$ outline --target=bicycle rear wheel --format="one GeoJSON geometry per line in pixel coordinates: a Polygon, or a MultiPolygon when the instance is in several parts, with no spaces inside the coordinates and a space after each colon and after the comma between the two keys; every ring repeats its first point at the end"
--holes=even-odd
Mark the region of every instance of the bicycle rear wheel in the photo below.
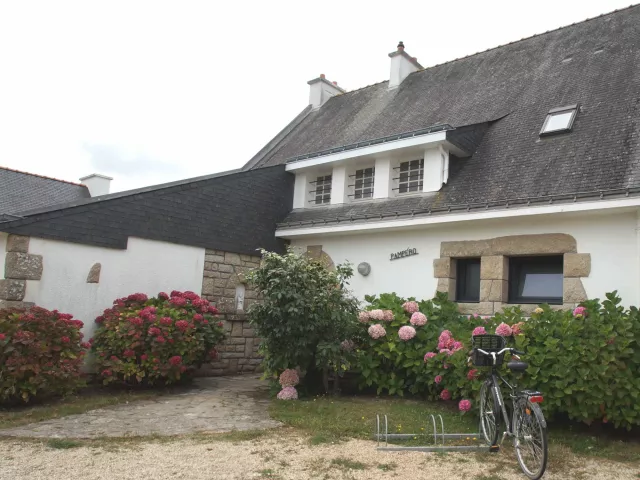
{"type": "Polygon", "coordinates": [[[537,480],[541,478],[545,472],[548,458],[548,451],[546,422],[539,405],[532,403],[527,398],[521,398],[515,405],[513,417],[514,431],[514,444],[518,461],[523,472],[530,480],[537,480]]]}
{"type": "Polygon", "coordinates": [[[492,446],[497,444],[498,436],[498,431],[500,416],[500,407],[493,388],[493,384],[492,380],[488,379],[483,384],[480,391],[480,420],[482,433],[486,442],[492,446]]]}

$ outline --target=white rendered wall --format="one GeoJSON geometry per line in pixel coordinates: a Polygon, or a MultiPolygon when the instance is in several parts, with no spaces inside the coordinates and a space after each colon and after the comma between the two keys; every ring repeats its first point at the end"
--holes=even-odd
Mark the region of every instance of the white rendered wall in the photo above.
{"type": "Polygon", "coordinates": [[[140,292],[152,296],[162,291],[181,290],[190,290],[200,294],[202,284],[205,249],[136,238],[129,238],[127,250],[112,249],[48,240],[31,237],[28,253],[43,255],[43,273],[40,281],[28,281],[25,300],[45,308],[72,314],[86,324],[83,331],[87,340],[93,334],[95,318],[111,305],[114,299],[140,292]],[[91,266],[101,262],[100,283],[85,283],[91,266]]]}
{"type": "Polygon", "coordinates": [[[640,304],[640,275],[638,230],[639,221],[635,212],[614,214],[566,214],[521,218],[497,219],[456,224],[424,226],[417,229],[377,233],[373,232],[348,235],[306,237],[292,240],[292,246],[305,249],[309,245],[320,245],[336,264],[350,261],[355,267],[361,262],[368,262],[371,266],[371,273],[365,278],[356,271],[351,282],[351,288],[358,298],[363,299],[364,295],[394,292],[405,297],[414,296],[419,299],[432,298],[436,290],[437,282],[433,275],[433,260],[440,257],[440,242],[445,241],[474,240],[521,234],[564,233],[571,235],[577,240],[577,253],[591,253],[591,276],[581,279],[589,298],[603,298],[606,292],[617,290],[626,306],[640,304]],[[418,255],[390,261],[390,253],[417,247],[418,255]]]}
{"type": "Polygon", "coordinates": [[[4,279],[5,264],[6,248],[6,244],[8,235],[4,233],[0,232],[0,279],[4,279]]]}

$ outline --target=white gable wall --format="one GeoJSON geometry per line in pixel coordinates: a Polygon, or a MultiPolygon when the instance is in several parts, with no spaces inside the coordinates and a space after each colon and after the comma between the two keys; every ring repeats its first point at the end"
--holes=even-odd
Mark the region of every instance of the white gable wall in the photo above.
{"type": "Polygon", "coordinates": [[[399,231],[371,232],[338,236],[326,235],[292,239],[292,246],[305,250],[308,245],[322,245],[322,250],[328,254],[336,264],[349,261],[356,267],[361,261],[371,264],[371,273],[365,278],[356,271],[351,282],[351,288],[361,300],[367,294],[394,292],[405,297],[413,296],[422,299],[432,298],[436,290],[438,280],[434,277],[433,260],[440,257],[440,245],[442,241],[479,240],[511,235],[555,233],[567,233],[576,239],[578,253],[589,253],[591,257],[591,274],[582,280],[588,296],[603,298],[606,292],[617,290],[625,305],[640,305],[640,244],[638,229],[640,225],[635,212],[613,214],[577,213],[478,221],[444,225],[433,225],[399,231]],[[416,247],[418,255],[390,261],[390,253],[416,247]]]}
{"type": "Polygon", "coordinates": [[[200,293],[202,285],[205,249],[137,238],[129,238],[127,250],[120,250],[30,237],[29,254],[43,255],[43,271],[41,281],[27,281],[25,301],[49,309],[55,309],[72,315],[86,324],[83,330],[87,339],[93,334],[95,318],[112,305],[113,300],[134,293],[144,293],[150,296],[155,295],[161,291],[188,290],[200,293]],[[87,283],[87,274],[94,263],[101,263],[100,283],[87,283]]]}

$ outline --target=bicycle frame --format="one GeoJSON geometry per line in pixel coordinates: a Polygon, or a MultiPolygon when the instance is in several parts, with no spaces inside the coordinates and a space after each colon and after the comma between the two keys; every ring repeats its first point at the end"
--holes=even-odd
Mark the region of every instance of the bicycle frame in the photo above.
{"type": "Polygon", "coordinates": [[[513,402],[519,396],[513,392],[515,392],[515,386],[510,384],[504,377],[497,372],[495,368],[492,368],[491,376],[492,380],[492,387],[496,395],[502,415],[505,421],[506,429],[503,433],[500,443],[501,445],[506,435],[513,436],[514,434],[512,430],[512,421],[508,414],[498,379],[508,386],[510,390],[510,394],[509,394],[512,404],[513,410],[515,410],[515,406],[513,406],[513,402]]]}

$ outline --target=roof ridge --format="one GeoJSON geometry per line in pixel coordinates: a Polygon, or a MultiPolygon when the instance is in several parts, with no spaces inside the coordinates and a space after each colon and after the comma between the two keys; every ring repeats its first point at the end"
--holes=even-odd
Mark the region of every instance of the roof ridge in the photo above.
{"type": "Polygon", "coordinates": [[[14,169],[8,167],[0,166],[0,169],[26,175],[32,176],[49,180],[57,181],[63,183],[65,183],[77,186],[86,187],[86,185],[79,183],[69,181],[60,179],[39,174],[32,173],[14,169]]]}
{"type": "MultiPolygon", "coordinates": [[[[514,44],[528,40],[561,30],[586,23],[604,17],[611,15],[640,6],[640,3],[630,5],[627,7],[621,8],[576,22],[549,30],[516,40],[467,55],[423,68],[411,73],[410,75],[423,72],[428,70],[472,57],[514,44]]],[[[340,97],[388,82],[390,80],[385,80],[378,82],[355,89],[335,96],[336,97],[340,97]]]]}
{"type": "Polygon", "coordinates": [[[419,73],[437,67],[472,57],[511,45],[525,41],[565,29],[576,26],[624,11],[640,6],[640,3],[636,4],[632,4],[627,7],[621,8],[576,22],[539,33],[503,44],[492,47],[485,50],[473,53],[468,55],[430,66],[412,73],[419,73]]]}

